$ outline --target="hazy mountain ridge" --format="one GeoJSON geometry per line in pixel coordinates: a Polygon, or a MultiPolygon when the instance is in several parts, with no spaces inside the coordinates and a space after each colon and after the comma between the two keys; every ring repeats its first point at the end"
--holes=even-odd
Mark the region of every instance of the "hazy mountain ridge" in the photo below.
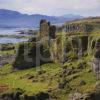
{"type": "Polygon", "coordinates": [[[0,27],[39,27],[39,23],[41,19],[45,19],[51,22],[52,24],[63,23],[67,21],[74,20],[75,19],[79,19],[83,17],[79,15],[67,14],[69,15],[58,16],[60,17],[56,16],[51,16],[36,14],[29,15],[27,14],[23,14],[19,12],[10,10],[2,9],[0,9],[0,27]]]}

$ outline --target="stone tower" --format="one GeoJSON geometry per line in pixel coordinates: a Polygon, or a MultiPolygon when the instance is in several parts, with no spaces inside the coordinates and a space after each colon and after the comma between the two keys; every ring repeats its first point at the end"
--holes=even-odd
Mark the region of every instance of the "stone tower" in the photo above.
{"type": "Polygon", "coordinates": [[[44,19],[43,18],[40,22],[40,31],[39,35],[40,39],[42,39],[46,37],[46,38],[50,39],[54,39],[55,37],[56,27],[54,25],[50,25],[50,22],[48,22],[44,19]]]}
{"type": "Polygon", "coordinates": [[[40,21],[40,34],[39,35],[40,39],[45,38],[43,37],[48,37],[49,33],[49,31],[50,23],[43,19],[43,20],[40,21]]]}

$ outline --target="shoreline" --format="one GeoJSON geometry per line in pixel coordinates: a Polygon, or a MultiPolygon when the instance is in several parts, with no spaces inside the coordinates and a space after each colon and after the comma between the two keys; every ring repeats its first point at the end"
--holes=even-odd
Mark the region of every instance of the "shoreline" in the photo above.
{"type": "Polygon", "coordinates": [[[4,37],[9,38],[28,38],[32,36],[24,35],[2,35],[4,34],[0,35],[0,38],[6,38],[4,37]]]}

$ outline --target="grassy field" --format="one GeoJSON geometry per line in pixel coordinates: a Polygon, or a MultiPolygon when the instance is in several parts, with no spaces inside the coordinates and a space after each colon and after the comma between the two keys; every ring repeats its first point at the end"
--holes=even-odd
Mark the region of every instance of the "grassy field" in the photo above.
{"type": "Polygon", "coordinates": [[[47,80],[44,79],[48,77],[49,78],[48,76],[50,76],[57,73],[60,68],[61,67],[59,67],[55,64],[48,64],[43,66],[43,70],[47,72],[45,74],[40,76],[38,75],[38,71],[36,71],[36,68],[34,68],[27,70],[13,72],[13,70],[11,66],[12,65],[7,65],[1,68],[0,69],[0,84],[5,84],[9,86],[10,88],[6,91],[12,91],[14,89],[20,88],[26,92],[29,93],[36,93],[40,91],[45,91],[49,89],[50,88],[55,88],[56,86],[56,81],[53,81],[51,85],[49,87],[49,79],[45,79],[47,80]],[[27,78],[20,79],[20,77],[22,77],[28,74],[33,75],[34,75],[35,79],[35,80],[39,80],[37,82],[33,82],[32,83],[33,79],[32,80],[28,80],[27,78]],[[44,82],[41,82],[43,78],[44,82]]]}
{"type": "MultiPolygon", "coordinates": [[[[38,67],[36,68],[27,69],[27,70],[14,71],[11,65],[7,65],[1,68],[0,69],[0,83],[1,87],[3,85],[7,86],[7,89],[2,90],[1,93],[8,93],[14,91],[16,91],[18,89],[22,90],[24,93],[25,94],[31,95],[36,94],[42,91],[43,92],[47,92],[48,90],[52,90],[51,96],[54,97],[56,96],[57,98],[57,100],[66,100],[67,96],[68,98],[69,93],[74,92],[76,88],[77,89],[82,93],[84,93],[91,92],[95,90],[94,88],[94,84],[95,84],[97,80],[95,75],[92,72],[90,66],[88,66],[84,69],[80,70],[78,73],[74,73],[70,75],[64,77],[66,80],[71,79],[69,82],[68,87],[67,85],[64,89],[60,89],[59,91],[58,86],[59,82],[63,81],[63,77],[60,77],[61,74],[63,70],[60,65],[61,64],[55,63],[49,63],[51,64],[46,64],[41,66],[43,73],[39,74],[40,69],[38,67]],[[85,85],[81,86],[79,85],[82,80],[86,83],[85,85]],[[29,75],[34,76],[30,79],[29,80],[27,76],[31,76],[29,75]],[[69,87],[71,87],[71,91],[70,89],[69,87]],[[54,91],[57,90],[57,92],[54,91]],[[75,77],[77,78],[74,78],[75,77]]],[[[74,66],[74,70],[78,70],[78,67],[77,67],[80,62],[80,61],[78,62],[73,62],[64,64],[66,65],[70,68],[74,66]]]]}

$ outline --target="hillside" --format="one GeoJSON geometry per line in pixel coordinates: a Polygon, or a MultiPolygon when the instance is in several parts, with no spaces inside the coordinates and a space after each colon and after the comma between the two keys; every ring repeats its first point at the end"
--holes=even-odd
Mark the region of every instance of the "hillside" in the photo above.
{"type": "Polygon", "coordinates": [[[60,16],[51,16],[36,14],[29,15],[27,14],[23,14],[19,12],[15,11],[8,10],[4,9],[0,9],[0,27],[9,27],[7,28],[12,27],[32,27],[36,28],[39,27],[39,23],[41,19],[45,19],[49,21],[54,24],[60,23],[64,23],[66,21],[77,19],[83,18],[81,16],[77,15],[78,16],[71,14],[72,15],[60,16]]]}
{"type": "Polygon", "coordinates": [[[67,22],[62,26],[66,28],[66,32],[70,34],[99,34],[100,32],[100,17],[90,17],[88,18],[84,18],[80,20],[76,20],[67,22]]]}
{"type": "MultiPolygon", "coordinates": [[[[100,17],[87,17],[89,18],[85,18],[78,20],[70,21],[69,23],[72,23],[70,22],[75,23],[85,23],[92,22],[96,22],[100,23],[100,17]]],[[[67,24],[68,22],[65,23],[67,24]]]]}
{"type": "Polygon", "coordinates": [[[97,29],[99,33],[100,32],[99,27],[100,23],[98,22],[99,18],[95,18],[89,19],[78,20],[77,22],[79,26],[76,32],[75,32],[77,24],[73,21],[63,25],[62,28],[66,26],[67,30],[61,31],[57,33],[55,31],[55,27],[51,25],[51,27],[47,20],[41,20],[40,30],[39,37],[33,38],[30,40],[26,42],[15,45],[16,49],[18,49],[18,51],[12,50],[7,50],[7,49],[1,52],[1,54],[5,53],[9,55],[13,55],[12,54],[16,55],[16,56],[13,63],[12,64],[8,64],[0,68],[0,99],[7,100],[49,100],[47,99],[54,100],[99,100],[100,98],[100,72],[99,74],[100,68],[100,34],[97,33],[97,29]],[[51,60],[50,61],[46,59],[46,63],[44,59],[40,59],[41,56],[38,54],[41,54],[43,58],[47,58],[51,60]],[[84,31],[84,26],[88,24],[89,28],[90,29],[86,28],[87,30],[84,31]],[[48,39],[42,38],[45,36],[49,37],[50,35],[53,36],[48,39]],[[32,59],[26,59],[24,58],[26,55],[32,59]],[[28,51],[23,47],[27,47],[28,45],[28,51]],[[35,61],[37,60],[41,62],[39,64],[35,61]],[[93,29],[91,30],[91,21],[93,29]],[[71,34],[72,32],[74,28],[74,34],[71,34]],[[81,34],[77,33],[81,30],[81,34]],[[88,32],[92,32],[89,35],[88,32]],[[80,26],[79,28],[80,24],[82,25],[81,28],[80,26]],[[45,28],[45,30],[41,30],[45,28]],[[24,48],[26,52],[24,52],[24,48]],[[97,24],[93,23],[96,22],[97,24]],[[74,27],[71,26],[76,26],[74,27]],[[50,30],[47,29],[52,29],[50,30]]]}

